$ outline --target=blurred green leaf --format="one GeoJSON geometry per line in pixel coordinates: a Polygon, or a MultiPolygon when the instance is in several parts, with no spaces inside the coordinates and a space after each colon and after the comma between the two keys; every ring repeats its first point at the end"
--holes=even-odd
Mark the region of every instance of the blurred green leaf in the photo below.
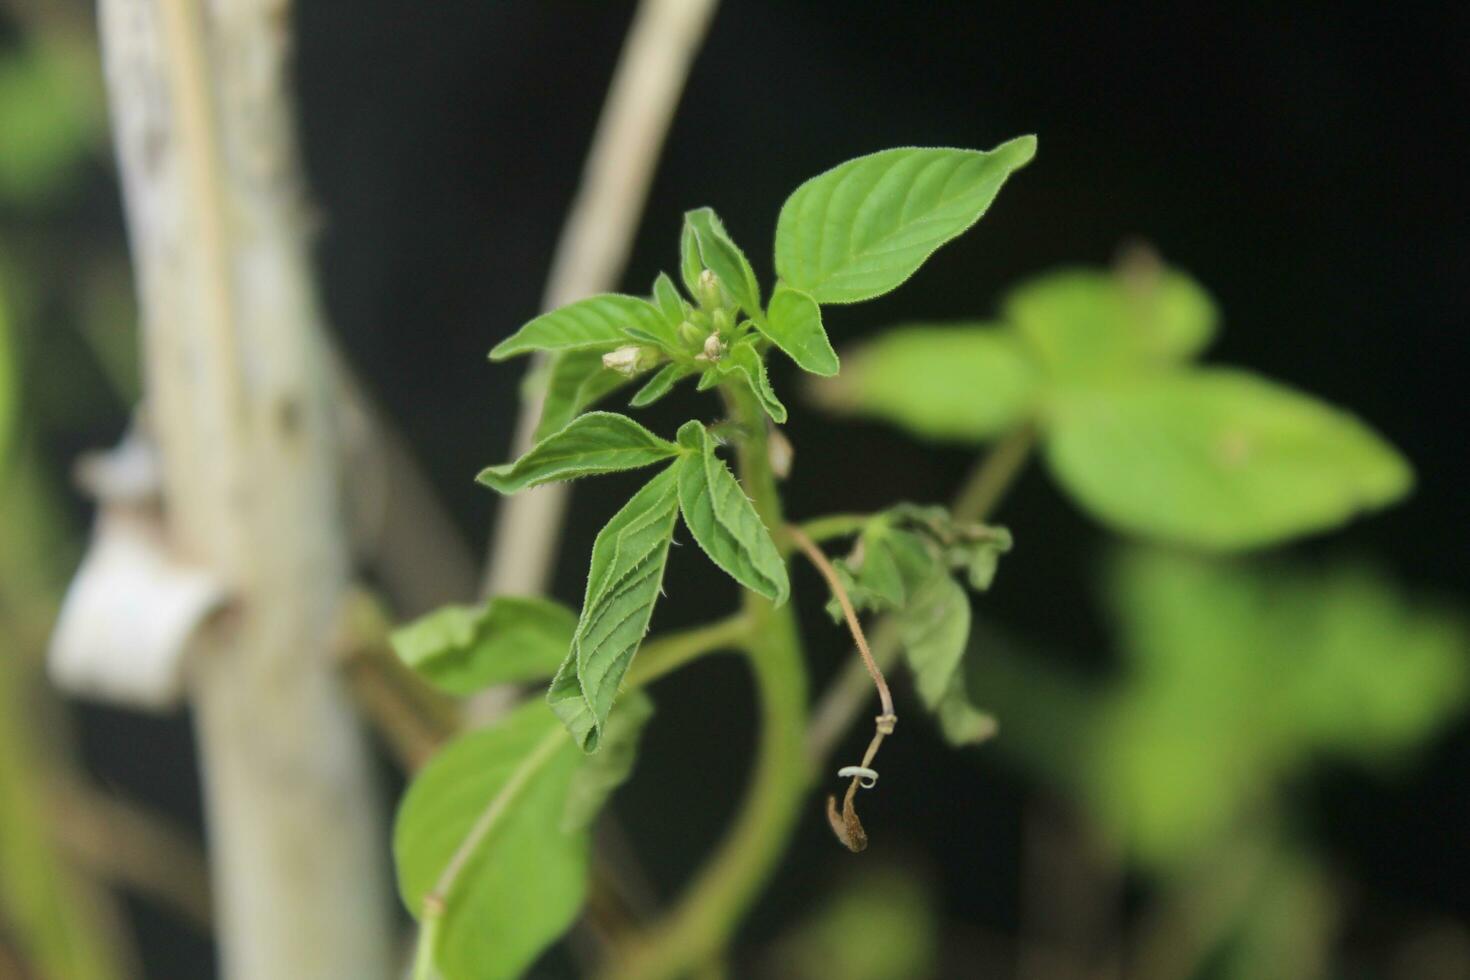
{"type": "Polygon", "coordinates": [[[1194,546],[1226,550],[1255,547],[1339,525],[1360,512],[1381,508],[1403,497],[1412,485],[1412,470],[1392,446],[1351,415],[1294,390],[1239,370],[1213,369],[1155,377],[1125,386],[1071,390],[1053,405],[1045,452],[1054,476],[1084,509],[1118,530],[1194,546]]]}
{"type": "Polygon", "coordinates": [[[921,980],[936,974],[940,948],[940,926],[936,899],[920,879],[901,867],[869,867],[854,875],[820,903],[817,911],[777,945],[780,968],[772,973],[797,980],[921,980]]]}
{"type": "Polygon", "coordinates": [[[577,620],[575,613],[560,604],[542,598],[498,596],[479,606],[447,605],[396,630],[391,637],[392,646],[402,661],[431,683],[455,695],[470,695],[494,684],[546,679],[554,675],[571,643],[577,620]]]}
{"type": "Polygon", "coordinates": [[[1306,576],[1271,566],[1237,565],[1151,550],[1136,550],[1115,564],[1110,580],[1128,672],[1094,738],[1095,756],[1085,769],[1099,810],[1146,861],[1167,861],[1222,833],[1249,803],[1265,799],[1279,780],[1322,752],[1368,764],[1401,757],[1464,709],[1470,694],[1470,634],[1459,617],[1409,601],[1383,580],[1356,568],[1306,576]]]}
{"type": "Polygon", "coordinates": [[[548,689],[547,700],[586,753],[596,751],[623,677],[640,646],[661,588],[665,564],[679,507],[676,465],[661,471],[640,490],[606,524],[594,541],[585,600],[571,648],[548,689]]]}
{"type": "Polygon", "coordinates": [[[461,980],[490,980],[520,976],[542,952],[573,923],[585,897],[591,820],[611,790],[627,776],[638,733],[651,711],[642,694],[629,697],[606,725],[607,762],[583,755],[544,703],[528,702],[495,726],[470,732],[440,751],[414,780],[399,809],[394,830],[394,853],[401,899],[416,918],[452,858],[475,832],[479,836],[447,896],[433,960],[445,976],[461,980]]]}
{"type": "Polygon", "coordinates": [[[817,383],[812,390],[823,404],[832,409],[891,422],[922,438],[976,443],[999,436],[1025,421],[1036,409],[1041,393],[1041,377],[1028,352],[1008,333],[996,327],[978,324],[899,325],[845,356],[846,368],[838,378],[817,383]]]}
{"type": "Polygon", "coordinates": [[[888,293],[913,275],[933,252],[971,227],[983,215],[1011,173],[1028,163],[1035,153],[1036,137],[1023,135],[988,152],[942,148],[906,148],[887,150],[851,160],[801,184],[782,206],[776,231],[775,264],[780,279],[822,304],[858,302],[888,293]]]}
{"type": "Polygon", "coordinates": [[[689,451],[676,464],[679,502],[686,526],[710,560],[745,587],[781,605],[789,596],[789,581],[785,563],[750,500],[725,463],[715,454],[713,441],[701,422],[689,421],[678,431],[679,444],[689,451]]]}
{"type": "Polygon", "coordinates": [[[80,40],[54,39],[25,44],[0,57],[0,180],[0,198],[22,203],[51,197],[76,175],[78,162],[104,137],[103,94],[94,53],[80,40]]]}
{"type": "Polygon", "coordinates": [[[1111,272],[1081,268],[1065,269],[1032,279],[1010,292],[1003,303],[1003,316],[1054,380],[1062,383],[1131,375],[1150,366],[1182,362],[1197,356],[1213,338],[1219,317],[1209,296],[1193,279],[1176,270],[1160,268],[1152,259],[1139,259],[1111,272]]]}
{"type": "Polygon", "coordinates": [[[679,454],[678,446],[657,436],[630,418],[616,413],[593,412],[578,417],[562,429],[540,441],[515,462],[484,468],[476,479],[502,494],[510,494],[540,484],[649,466],[679,454]]]}

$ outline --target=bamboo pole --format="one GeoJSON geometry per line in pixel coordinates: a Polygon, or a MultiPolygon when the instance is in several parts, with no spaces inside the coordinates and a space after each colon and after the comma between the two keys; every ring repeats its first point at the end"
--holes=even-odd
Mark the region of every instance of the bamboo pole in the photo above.
{"type": "Polygon", "coordinates": [[[205,568],[229,589],[233,606],[206,629],[191,652],[190,687],[203,770],[223,974],[247,980],[376,980],[392,973],[391,931],[380,806],[364,736],[337,679],[329,647],[350,572],[331,395],[334,381],[309,267],[306,214],[287,86],[289,9],[281,0],[100,0],[100,24],[112,117],[142,311],[147,413],[161,454],[170,546],[184,559],[205,568]]]}

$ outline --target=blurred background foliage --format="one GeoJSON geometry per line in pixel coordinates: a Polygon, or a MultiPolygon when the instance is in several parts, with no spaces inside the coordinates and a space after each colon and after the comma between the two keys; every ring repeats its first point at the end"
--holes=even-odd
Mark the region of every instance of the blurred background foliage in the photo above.
{"type": "MultiPolygon", "coordinates": [[[[1459,267],[1438,226],[1442,170],[1426,169],[1398,201],[1376,195],[1382,173],[1423,163],[1397,127],[1440,125],[1434,106],[1465,86],[1443,44],[1462,29],[1414,14],[1389,25],[1364,15],[1111,16],[877,5],[837,21],[832,5],[754,5],[721,13],[681,114],[628,280],[648,281],[683,208],[713,202],[744,241],[769,231],[783,189],[844,156],[899,142],[988,145],[1009,132],[1040,131],[1043,154],[984,228],[888,305],[828,327],[867,335],[906,312],[932,321],[1000,309],[996,321],[1033,322],[1034,294],[995,304],[1011,283],[1144,230],[1211,287],[1234,330],[1220,342],[1228,360],[1292,378],[1379,423],[1420,469],[1420,494],[1366,527],[1280,555],[1208,556],[1146,526],[1158,512],[1118,513],[1051,468],[1086,511],[1142,534],[1102,537],[1032,471],[1000,516],[1018,537],[994,590],[979,602],[966,670],[972,700],[998,716],[1000,736],[956,759],[919,725],[906,726],[865,817],[880,845],[856,860],[830,846],[816,809],[736,959],[738,974],[792,977],[1390,977],[1470,977],[1470,893],[1459,871],[1470,817],[1467,630],[1463,610],[1461,490],[1445,487],[1464,397],[1437,337],[1464,322],[1443,276],[1459,267]],[[749,71],[752,45],[769,50],[760,72],[749,71]],[[1299,140],[1287,160],[1262,147],[1299,140]]],[[[43,678],[45,637],[84,540],[87,514],[68,477],[78,451],[117,439],[137,397],[134,314],[90,12],[78,3],[0,5],[0,977],[203,976],[212,962],[199,928],[102,862],[67,815],[140,801],[200,829],[187,725],[62,703],[43,678]]],[[[321,263],[330,307],[346,346],[415,439],[469,535],[480,536],[490,504],[469,485],[476,468],[504,456],[516,377],[478,360],[529,313],[630,6],[564,3],[462,6],[425,16],[385,4],[300,10],[304,135],[326,224],[321,263]]],[[[918,444],[878,423],[838,424],[798,409],[793,512],[817,514],[842,486],[861,508],[896,498],[944,500],[983,442],[1024,415],[1040,371],[1056,378],[1196,355],[1217,329],[1213,301],[1171,271],[1165,307],[1179,331],[1142,332],[1079,362],[1020,365],[982,324],[965,351],[888,350],[888,379],[865,388],[861,358],[818,403],[849,407],[860,389],[868,412],[918,433],[918,444]],[[955,378],[916,402],[901,365],[955,378]],[[951,396],[978,376],[995,380],[969,400],[951,396]]],[[[749,727],[739,698],[709,695],[744,683],[724,664],[704,664],[669,689],[639,770],[618,808],[658,892],[667,893],[728,812],[738,749],[709,745],[699,731],[749,727]]],[[[1055,281],[1053,319],[1095,339],[1138,318],[1104,280],[1074,269],[1055,281]]],[[[727,589],[691,569],[669,617],[694,621],[724,605],[727,589]]],[[[847,651],[815,607],[805,616],[824,677],[847,651]]],[[[566,554],[581,554],[604,514],[595,501],[571,524],[566,554]]],[[[557,580],[563,597],[577,594],[576,566],[557,580]]]]}

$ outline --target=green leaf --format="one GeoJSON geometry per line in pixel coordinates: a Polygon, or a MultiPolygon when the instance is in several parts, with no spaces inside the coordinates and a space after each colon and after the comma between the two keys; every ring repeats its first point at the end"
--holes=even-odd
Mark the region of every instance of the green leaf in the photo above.
{"type": "Polygon", "coordinates": [[[1180,272],[1135,262],[1112,273],[1087,269],[1065,269],[1033,279],[1012,291],[1003,303],[1004,315],[1050,375],[1061,380],[1088,380],[1131,375],[1149,367],[1179,363],[1197,356],[1215,335],[1218,316],[1212,300],[1196,282],[1180,272]]]}
{"type": "Polygon", "coordinates": [[[454,695],[470,695],[492,685],[549,678],[556,672],[575,631],[577,616],[560,604],[541,598],[500,596],[481,606],[448,605],[417,619],[393,632],[390,643],[402,661],[430,682],[454,695]]]}
{"type": "Polygon", "coordinates": [[[628,383],[631,379],[622,373],[605,368],[602,362],[602,350],[574,350],[554,355],[549,368],[542,414],[535,432],[535,439],[539,441],[565,427],[572,419],[609,394],[628,383]]]}
{"type": "Polygon", "coordinates": [[[33,41],[8,45],[0,61],[0,145],[6,149],[0,156],[0,199],[23,204],[45,201],[68,187],[81,172],[80,165],[105,134],[105,102],[93,51],[89,51],[84,39],[46,31],[32,33],[33,41]]]}
{"type": "Polygon", "coordinates": [[[789,582],[785,564],[767,529],[736,479],[722,460],[715,455],[713,442],[702,423],[691,421],[680,428],[678,438],[680,445],[690,450],[674,468],[677,473],[679,502],[685,522],[697,542],[713,562],[743,586],[779,604],[785,602],[789,594],[789,582]]]}
{"type": "Polygon", "coordinates": [[[811,295],[785,285],[778,285],[771,299],[765,323],[759,325],[759,329],[800,367],[809,372],[828,377],[838,374],[839,362],[823,326],[819,306],[811,295]]]}
{"type": "Polygon", "coordinates": [[[600,294],[569,304],[535,318],[510,337],[498,344],[490,353],[491,360],[500,360],[538,350],[555,351],[591,349],[608,350],[635,339],[627,330],[634,327],[653,337],[668,335],[668,329],[658,308],[642,298],[617,294],[600,294]]]}
{"type": "Polygon", "coordinates": [[[706,207],[687,212],[685,216],[686,226],[692,229],[703,264],[715,274],[726,291],[748,315],[759,318],[762,311],[759,286],[752,268],[744,254],[729,236],[719,218],[712,209],[706,207]]]}
{"type": "Polygon", "coordinates": [[[998,731],[997,719],[990,713],[976,708],[969,701],[962,662],[949,687],[934,710],[942,735],[951,745],[960,746],[976,745],[993,737],[998,731]]]}
{"type": "Polygon", "coordinates": [[[586,753],[596,751],[621,681],[642,640],[658,596],[678,508],[676,466],[660,472],[611,518],[594,542],[584,604],[572,644],[548,691],[548,702],[586,753]]]}
{"type": "Polygon", "coordinates": [[[806,918],[778,944],[775,961],[781,964],[780,976],[788,980],[892,980],[896,978],[931,978],[940,975],[942,939],[942,911],[930,884],[908,867],[857,862],[839,891],[811,904],[806,918]]]}
{"type": "Polygon", "coordinates": [[[704,267],[701,259],[697,240],[694,230],[686,219],[682,228],[680,240],[681,257],[680,272],[682,281],[688,294],[692,297],[699,297],[699,279],[704,267]]]}
{"type": "Polygon", "coordinates": [[[817,384],[813,390],[820,403],[833,410],[889,421],[925,439],[966,442],[987,441],[1013,429],[1035,414],[1041,394],[1041,377],[1032,359],[1011,334],[980,324],[958,324],[949,326],[904,325],[888,331],[846,357],[846,368],[839,378],[817,384]]]}
{"type": "Polygon", "coordinates": [[[661,272],[654,282],[653,293],[654,299],[665,320],[671,327],[675,327],[686,318],[685,304],[673,282],[667,274],[661,272]]]}
{"type": "Polygon", "coordinates": [[[1411,468],[1391,446],[1352,416],[1304,394],[1244,372],[1216,369],[1160,376],[1131,385],[1072,392],[1056,404],[1046,445],[1047,460],[1056,478],[1085,510],[1119,530],[1198,547],[1233,550],[1263,545],[1339,525],[1358,513],[1383,507],[1406,495],[1412,484],[1411,468]]]}
{"type": "Polygon", "coordinates": [[[946,573],[933,575],[913,592],[908,603],[899,615],[899,628],[907,662],[916,679],[916,688],[924,704],[932,710],[937,709],[956,682],[970,629],[971,611],[968,598],[963,588],[946,573]]]}
{"type": "Polygon", "coordinates": [[[542,440],[515,462],[486,468],[477,477],[477,481],[505,495],[543,483],[648,466],[678,454],[678,446],[658,437],[628,417],[609,412],[593,412],[578,417],[564,428],[542,440]]]}
{"type": "Polygon", "coordinates": [[[777,225],[775,256],[777,274],[788,284],[808,293],[819,303],[849,303],[870,299],[890,291],[908,279],[936,249],[969,229],[985,212],[1010,174],[1030,161],[1035,152],[1036,138],[1024,135],[989,152],[941,148],[896,148],[848,161],[802,184],[783,205],[777,225]]]}
{"type": "Polygon", "coordinates": [[[637,408],[645,407],[654,403],[666,395],[679,381],[695,372],[694,368],[685,364],[669,363],[652,376],[629,401],[630,406],[637,408]]]}
{"type": "Polygon", "coordinates": [[[1353,566],[1306,571],[1272,563],[1225,562],[1161,549],[1130,549],[1107,570],[1108,598],[1119,628],[1124,670],[1099,727],[1086,739],[1090,755],[1077,761],[1100,817],[1125,837],[1138,857],[1155,864],[1190,859],[1239,826],[1240,814],[1256,811],[1263,797],[1323,753],[1368,765],[1398,762],[1459,716],[1470,699],[1470,635],[1463,616],[1407,596],[1378,574],[1353,566]]]}
{"type": "MultiPolygon", "coordinates": [[[[394,854],[401,899],[416,918],[449,862],[483,820],[488,822],[447,896],[432,958],[438,969],[453,980],[495,980],[520,976],[575,920],[584,901],[589,866],[590,818],[615,783],[612,773],[581,754],[542,703],[525,704],[497,725],[465,734],[435,755],[414,781],[399,808],[394,830],[394,854]]],[[[649,710],[629,699],[635,708],[624,720],[622,710],[608,723],[609,749],[624,776],[633,743],[649,710]]]]}
{"type": "Polygon", "coordinates": [[[747,337],[734,344],[717,364],[718,372],[725,377],[736,376],[750,388],[766,413],[778,424],[786,423],[788,414],[784,404],[779,400],[770,384],[763,356],[756,350],[754,337],[747,337]]]}
{"type": "Polygon", "coordinates": [[[653,702],[644,692],[635,690],[625,694],[609,717],[601,750],[591,755],[584,755],[582,765],[573,776],[562,821],[565,830],[590,829],[611,794],[629,778],[636,763],[639,733],[653,714],[653,702]]]}

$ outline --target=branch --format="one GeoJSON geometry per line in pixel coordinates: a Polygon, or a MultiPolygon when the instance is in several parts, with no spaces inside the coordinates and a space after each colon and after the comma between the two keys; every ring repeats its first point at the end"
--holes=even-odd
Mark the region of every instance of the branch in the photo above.
{"type": "MultiPolygon", "coordinates": [[[[1035,444],[1036,430],[1028,424],[1004,438],[986,455],[956,496],[953,512],[955,519],[964,522],[984,521],[991,515],[1022,470],[1035,444]]],[[[862,665],[854,663],[833,682],[814,708],[807,736],[807,753],[814,765],[821,766],[869,699],[868,682],[862,665]]],[[[876,665],[891,666],[900,651],[900,637],[892,618],[885,618],[874,632],[871,656],[876,665]]]]}
{"type": "MultiPolygon", "coordinates": [[[[691,64],[716,4],[716,0],[642,0],[621,55],[584,170],[581,188],[564,225],[545,292],[542,308],[550,309],[614,287],[624,267],[660,151],[691,64]]],[[[544,593],[549,578],[566,504],[567,486],[553,483],[502,500],[495,524],[483,590],[487,595],[544,593]]],[[[512,456],[519,456],[530,446],[545,394],[537,389],[523,400],[512,444],[512,456]]]]}

